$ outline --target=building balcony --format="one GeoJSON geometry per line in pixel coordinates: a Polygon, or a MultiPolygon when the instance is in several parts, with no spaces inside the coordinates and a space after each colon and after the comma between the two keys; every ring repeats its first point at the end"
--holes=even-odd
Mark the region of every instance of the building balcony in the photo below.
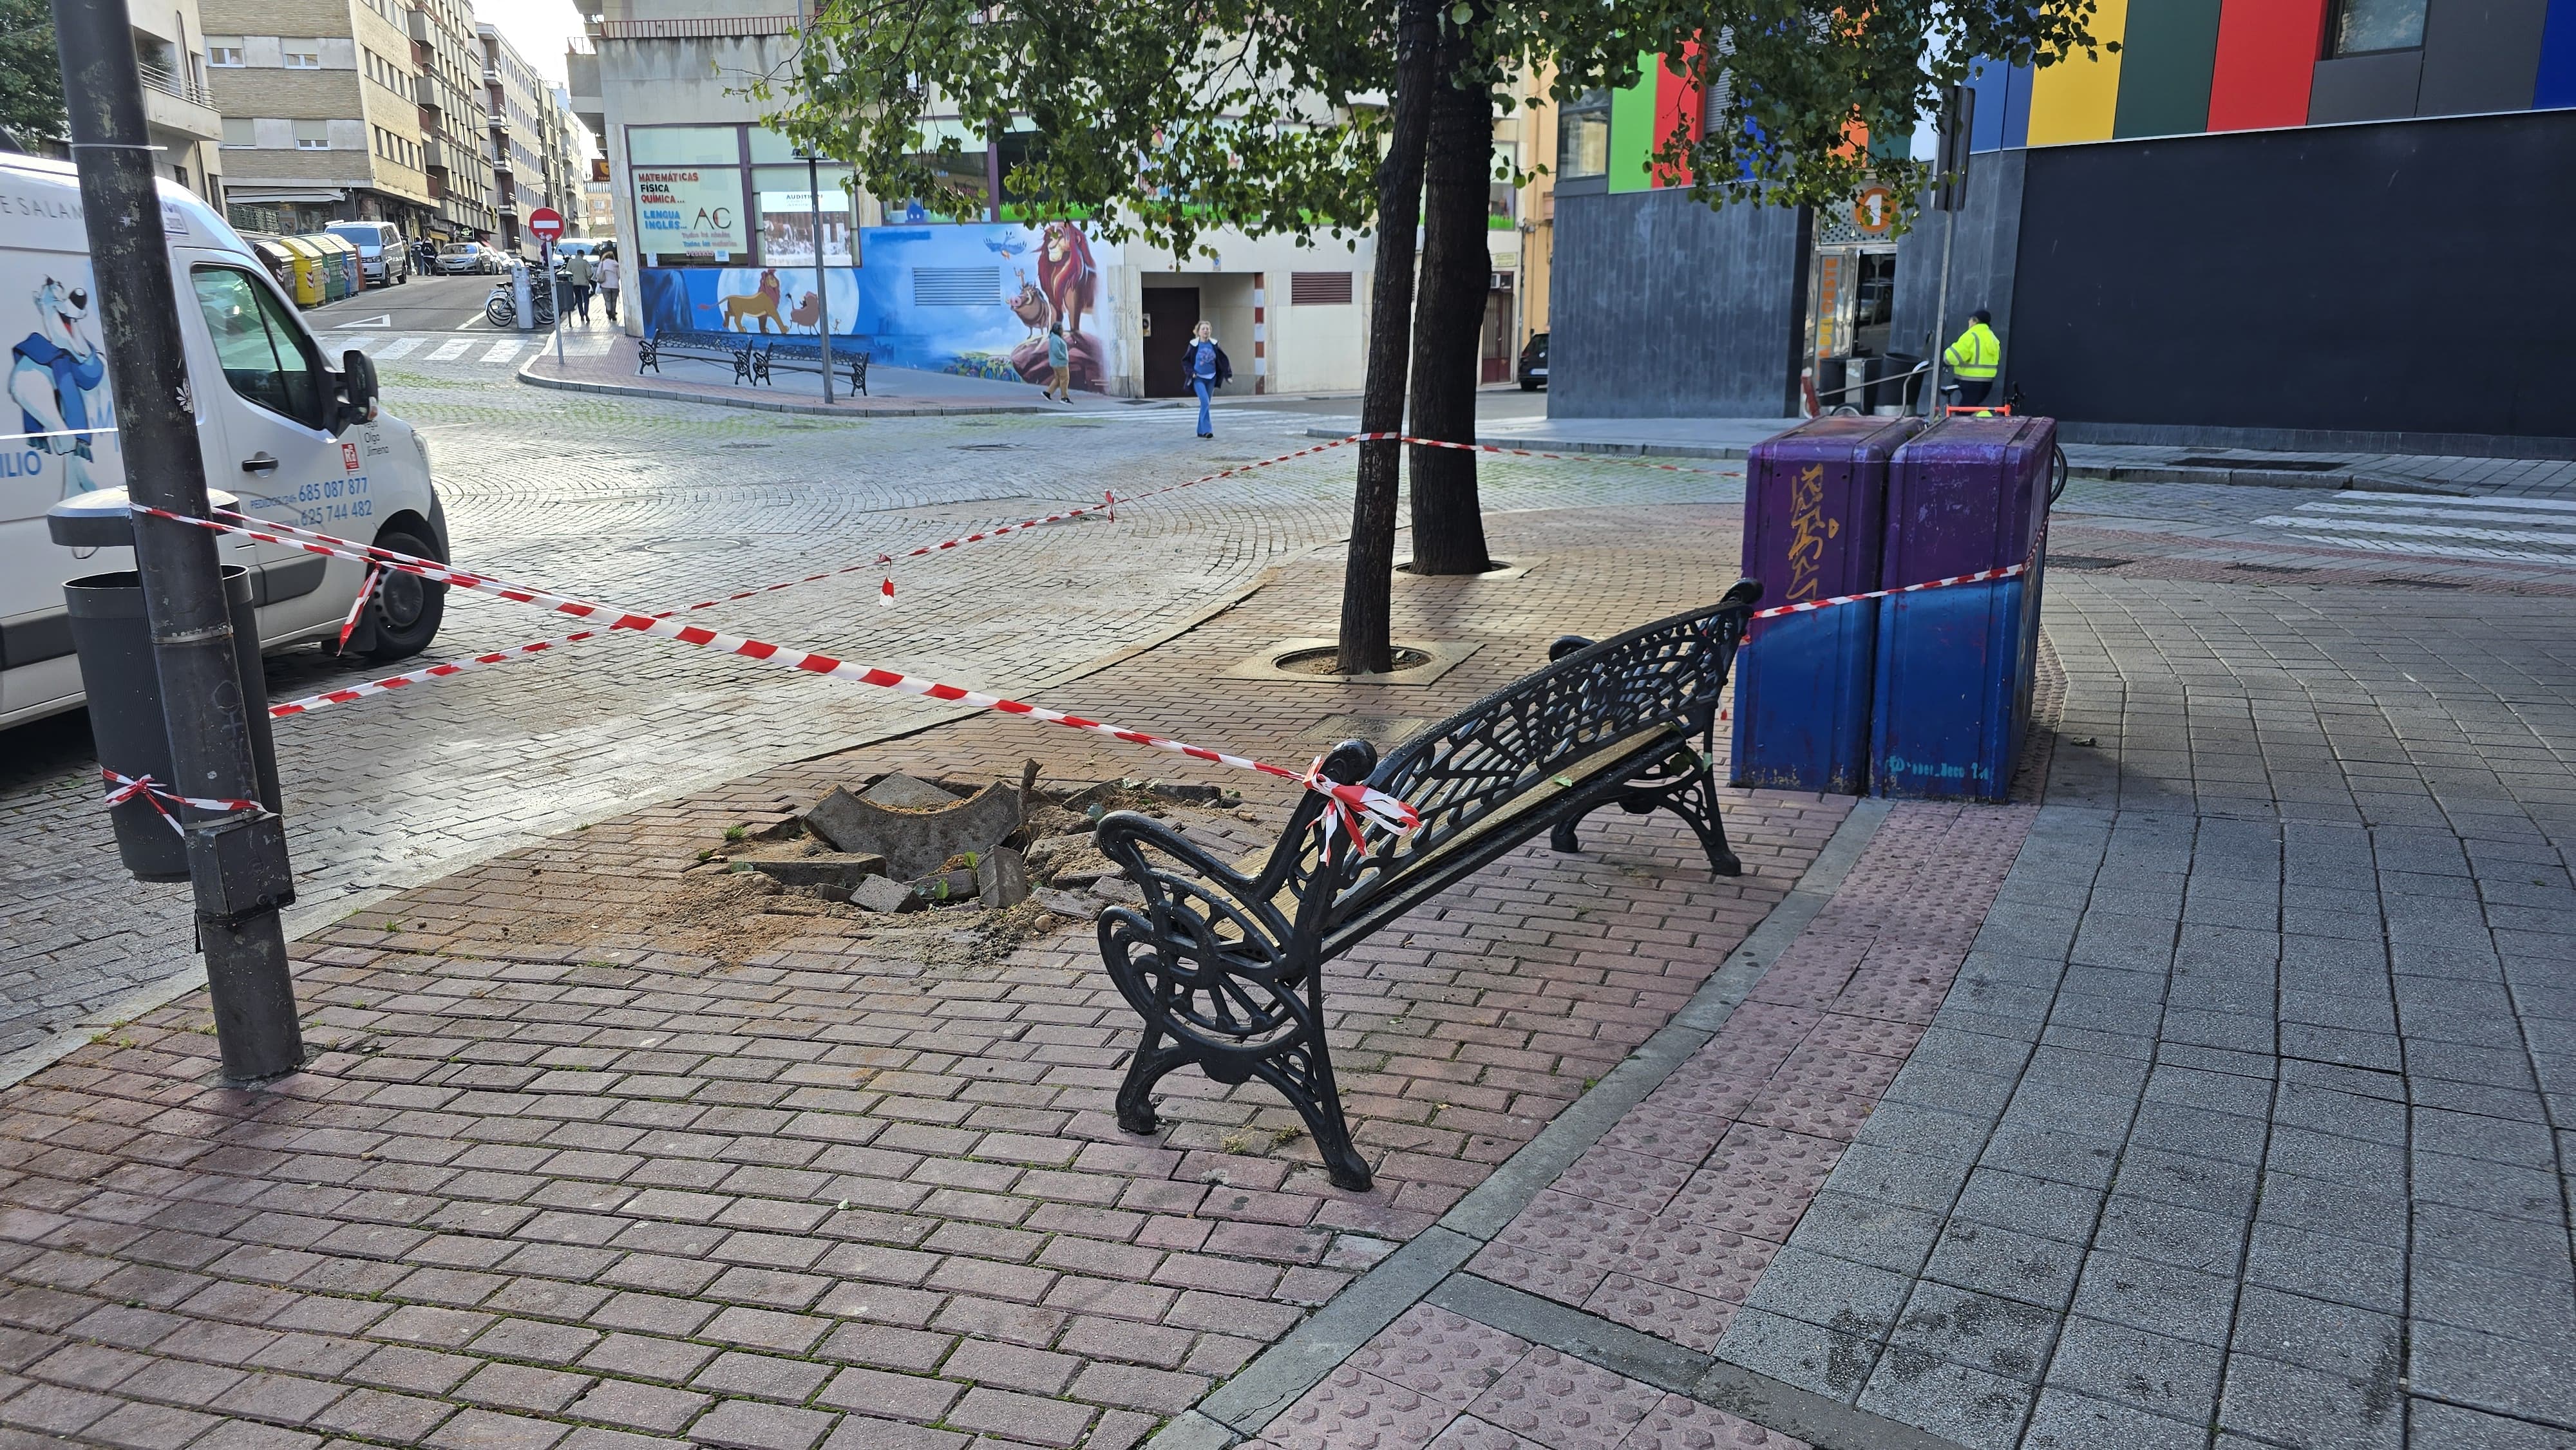
{"type": "Polygon", "coordinates": [[[204,141],[220,141],[223,121],[208,90],[160,68],[140,63],[137,68],[141,84],[147,123],[165,130],[180,132],[204,141]]]}

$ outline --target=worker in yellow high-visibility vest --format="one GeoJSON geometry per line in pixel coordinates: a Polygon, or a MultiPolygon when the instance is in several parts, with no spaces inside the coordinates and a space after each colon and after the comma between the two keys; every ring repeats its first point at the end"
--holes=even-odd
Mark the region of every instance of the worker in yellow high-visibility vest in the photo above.
{"type": "Polygon", "coordinates": [[[2002,343],[1990,326],[1991,313],[1980,308],[1971,314],[1970,325],[1943,354],[1944,360],[1952,369],[1961,405],[1974,406],[1985,403],[1999,373],[2002,354],[2002,343]]]}

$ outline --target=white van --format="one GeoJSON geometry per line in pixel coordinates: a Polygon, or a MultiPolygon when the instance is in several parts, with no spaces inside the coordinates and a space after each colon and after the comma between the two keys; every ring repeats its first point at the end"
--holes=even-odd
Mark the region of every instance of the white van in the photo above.
{"type": "MultiPolygon", "coordinates": [[[[210,485],[239,495],[245,513],[444,561],[447,535],[424,443],[409,425],[371,407],[372,419],[355,422],[342,400],[372,402],[373,369],[362,360],[335,371],[257,256],[220,216],[184,189],[163,181],[160,204],[181,315],[178,320],[210,485]]],[[[0,728],[83,703],[61,584],[75,576],[132,569],[130,548],[71,550],[50,542],[45,513],[62,498],[125,484],[76,173],[69,164],[0,153],[0,342],[9,346],[0,427],[0,728]]],[[[362,565],[223,535],[224,561],[251,568],[264,649],[336,637],[363,583],[362,565]]],[[[426,649],[441,623],[444,587],[390,572],[372,597],[349,649],[379,663],[426,649]]]]}
{"type": "Polygon", "coordinates": [[[344,221],[331,224],[324,229],[329,233],[344,238],[358,247],[365,280],[370,285],[408,282],[411,270],[408,244],[395,224],[378,221],[344,221]]]}

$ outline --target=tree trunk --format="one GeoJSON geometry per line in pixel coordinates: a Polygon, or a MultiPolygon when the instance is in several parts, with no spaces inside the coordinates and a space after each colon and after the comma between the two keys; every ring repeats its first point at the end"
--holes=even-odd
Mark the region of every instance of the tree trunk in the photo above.
{"type": "MultiPolygon", "coordinates": [[[[1445,26],[1427,143],[1424,245],[1413,341],[1411,431],[1417,436],[1472,445],[1475,439],[1481,329],[1491,272],[1488,217],[1493,154],[1493,100],[1476,61],[1477,40],[1491,17],[1491,0],[1473,0],[1469,21],[1445,26]]],[[[1474,575],[1490,567],[1478,498],[1476,453],[1471,450],[1410,446],[1414,573],[1474,575]]]]}
{"type": "MultiPolygon", "coordinates": [[[[1370,331],[1361,418],[1362,432],[1393,433],[1402,431],[1410,347],[1416,227],[1419,221],[1425,147],[1439,75],[1440,32],[1437,0],[1399,0],[1397,11],[1397,64],[1388,150],[1378,170],[1377,246],[1372,281],[1370,331]]],[[[1391,580],[1400,470],[1400,445],[1389,441],[1360,444],[1336,666],[1343,673],[1377,673],[1391,668],[1391,580]]]]}

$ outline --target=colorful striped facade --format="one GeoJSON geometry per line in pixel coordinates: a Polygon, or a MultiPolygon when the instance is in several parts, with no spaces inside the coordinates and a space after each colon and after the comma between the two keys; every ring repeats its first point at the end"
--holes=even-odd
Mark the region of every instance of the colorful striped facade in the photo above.
{"type": "MultiPolygon", "coordinates": [[[[2099,0],[2092,29],[2121,48],[2036,69],[1978,62],[1968,82],[1977,93],[1972,148],[1980,151],[2354,121],[2576,107],[2576,0],[2431,0],[2420,49],[2343,57],[2327,55],[2334,0],[2099,0]]],[[[1651,54],[1640,56],[1640,79],[1612,95],[1608,190],[1629,193],[1685,182],[1686,176],[1654,174],[1647,159],[1659,140],[1701,113],[1698,89],[1651,54]]]]}

